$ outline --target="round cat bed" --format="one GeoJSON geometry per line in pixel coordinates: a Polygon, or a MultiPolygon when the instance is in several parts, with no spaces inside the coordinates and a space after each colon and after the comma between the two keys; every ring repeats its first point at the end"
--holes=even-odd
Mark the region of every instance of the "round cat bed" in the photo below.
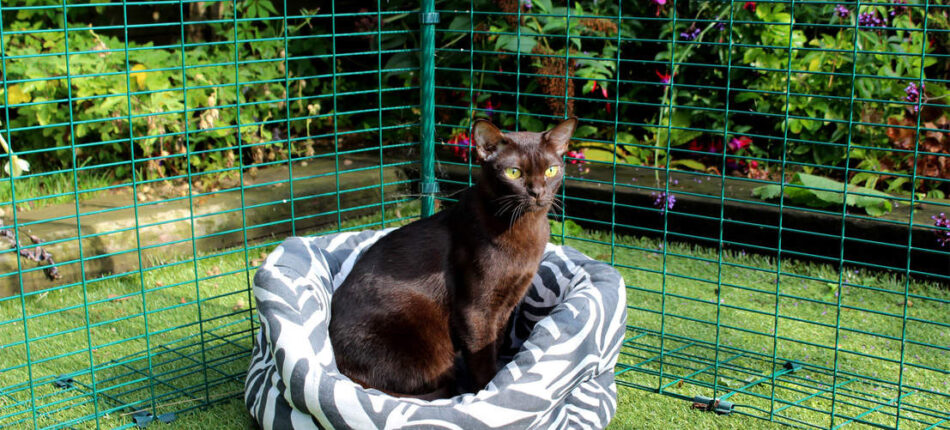
{"type": "Polygon", "coordinates": [[[253,288],[261,326],[255,341],[245,387],[245,401],[252,417],[265,429],[357,428],[366,429],[440,428],[451,429],[514,428],[604,428],[616,411],[615,366],[625,330],[625,299],[623,278],[609,265],[591,259],[567,246],[547,245],[538,273],[525,297],[515,310],[510,332],[506,335],[498,373],[486,388],[476,393],[432,401],[394,397],[373,389],[363,389],[337,370],[328,334],[331,294],[342,282],[363,250],[391,230],[336,234],[309,238],[291,237],[271,253],[255,275],[253,288]]]}

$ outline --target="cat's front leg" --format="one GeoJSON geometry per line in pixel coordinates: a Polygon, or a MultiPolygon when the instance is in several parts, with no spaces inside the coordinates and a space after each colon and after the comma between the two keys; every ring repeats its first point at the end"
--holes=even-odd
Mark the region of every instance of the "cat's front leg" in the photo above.
{"type": "Polygon", "coordinates": [[[476,392],[482,389],[489,383],[496,373],[496,364],[498,347],[497,336],[494,325],[485,316],[475,312],[467,312],[462,317],[463,321],[460,328],[459,337],[462,341],[461,349],[463,357],[471,377],[473,388],[476,392]]]}

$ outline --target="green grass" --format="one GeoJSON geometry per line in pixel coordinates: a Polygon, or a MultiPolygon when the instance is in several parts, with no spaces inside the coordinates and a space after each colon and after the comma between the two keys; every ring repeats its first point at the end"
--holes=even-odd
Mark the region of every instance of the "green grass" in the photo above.
{"type": "MultiPolygon", "coordinates": [[[[37,209],[57,204],[75,202],[77,188],[74,184],[73,173],[52,173],[18,178],[13,178],[14,186],[11,186],[11,179],[5,175],[0,180],[0,204],[9,204],[13,199],[13,191],[15,186],[17,206],[20,210],[37,209]]],[[[100,195],[101,189],[109,186],[112,180],[110,174],[93,172],[84,172],[77,176],[79,201],[83,201],[100,195]]]]}
{"type": "MultiPolygon", "coordinates": [[[[624,371],[617,377],[620,384],[635,384],[687,397],[714,394],[705,384],[718,384],[717,397],[773,371],[771,357],[801,361],[807,368],[777,380],[775,408],[799,398],[829,384],[834,361],[835,323],[838,327],[840,382],[859,374],[860,380],[847,384],[862,401],[835,409],[838,414],[857,415],[876,399],[894,395],[899,366],[884,359],[900,359],[900,342],[905,281],[897,275],[848,268],[843,276],[841,321],[836,321],[838,272],[833,266],[783,260],[778,285],[774,258],[726,250],[720,272],[716,249],[674,243],[666,246],[666,257],[657,239],[616,237],[612,253],[608,234],[571,228],[566,243],[595,258],[616,263],[628,286],[628,340],[621,356],[619,370],[637,367],[640,371],[624,371]],[[713,349],[674,340],[678,337],[717,344],[722,362],[717,379],[711,370],[678,380],[716,359],[713,349]],[[662,331],[671,337],[664,341],[663,377],[659,377],[660,359],[641,363],[655,357],[660,338],[648,333],[662,331]],[[665,286],[665,305],[659,294],[665,286]]],[[[96,385],[106,396],[99,397],[100,427],[109,428],[131,424],[128,408],[117,409],[123,402],[147,409],[152,396],[159,397],[159,413],[197,407],[209,399],[217,403],[179,415],[168,428],[248,428],[251,422],[240,398],[251,339],[252,300],[247,289],[249,271],[274,244],[251,248],[246,259],[243,249],[227,250],[182,262],[150,262],[160,266],[138,274],[90,281],[85,285],[0,299],[0,427],[32,428],[30,374],[36,383],[32,388],[41,427],[66,423],[73,428],[95,428],[95,406],[77,383],[68,391],[54,387],[50,378],[70,372],[77,382],[91,387],[90,360],[97,366],[96,385]],[[151,386],[146,384],[149,367],[164,382],[151,386]],[[31,364],[25,363],[27,335],[31,364]]],[[[907,284],[911,296],[906,331],[905,359],[904,384],[934,392],[917,391],[903,400],[908,404],[948,413],[947,348],[950,344],[947,285],[913,281],[907,284]]],[[[619,390],[619,409],[610,429],[712,428],[776,428],[780,425],[739,414],[768,415],[771,384],[758,384],[728,398],[739,405],[733,415],[721,416],[692,409],[689,401],[623,386],[619,390]]],[[[829,425],[830,396],[818,396],[785,410],[774,418],[787,422],[795,420],[821,426],[829,425]]],[[[884,408],[861,419],[893,426],[884,408]]],[[[345,229],[378,223],[378,218],[368,217],[346,222],[345,229]]],[[[906,428],[924,427],[902,420],[906,428]]]]}
{"type": "MultiPolygon", "coordinates": [[[[779,276],[774,258],[725,250],[720,267],[716,249],[676,243],[666,246],[664,276],[664,252],[657,240],[640,238],[617,238],[612,253],[608,233],[586,232],[564,242],[601,261],[613,261],[628,285],[628,338],[619,363],[649,372],[623,371],[617,381],[690,397],[697,395],[712,396],[711,384],[718,384],[718,397],[778,370],[770,364],[775,355],[779,369],[786,359],[804,363],[805,369],[777,380],[775,409],[841,382],[853,380],[835,394],[852,405],[838,404],[834,426],[846,421],[840,416],[853,417],[896,397],[900,367],[905,285],[910,297],[907,309],[904,381],[904,407],[930,408],[939,416],[950,417],[950,388],[947,384],[950,341],[950,316],[947,312],[950,295],[947,285],[929,282],[907,281],[896,274],[846,268],[842,276],[840,321],[837,303],[839,272],[832,266],[783,259],[779,276]],[[715,376],[713,370],[690,375],[716,362],[715,349],[703,345],[722,345],[718,361],[730,360],[715,376]],[[660,330],[669,336],[662,348],[666,353],[662,379],[657,356],[660,330]],[[837,331],[839,378],[834,380],[836,327],[837,331]],[[665,285],[666,301],[661,301],[665,285]]],[[[803,401],[803,407],[789,407],[775,416],[776,420],[793,424],[830,425],[830,393],[803,401]]],[[[772,386],[764,382],[728,399],[738,405],[735,411],[769,417],[772,386]]],[[[894,426],[894,408],[888,406],[859,418],[869,423],[894,426]]],[[[634,408],[622,408],[616,420],[622,429],[626,423],[651,422],[634,408]]],[[[711,415],[688,409],[692,402],[677,400],[682,415],[711,415]]],[[[907,410],[902,415],[931,423],[940,419],[907,410]]],[[[925,428],[920,422],[902,420],[901,428],[925,428]]],[[[744,421],[731,416],[717,421],[730,422],[744,421]]]]}

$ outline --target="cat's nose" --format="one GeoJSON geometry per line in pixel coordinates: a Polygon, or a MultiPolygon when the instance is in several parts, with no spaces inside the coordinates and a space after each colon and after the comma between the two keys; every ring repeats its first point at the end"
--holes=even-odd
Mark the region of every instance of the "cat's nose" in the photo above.
{"type": "Polygon", "coordinates": [[[537,198],[542,195],[543,191],[543,187],[539,186],[530,186],[527,191],[530,197],[537,198]]]}

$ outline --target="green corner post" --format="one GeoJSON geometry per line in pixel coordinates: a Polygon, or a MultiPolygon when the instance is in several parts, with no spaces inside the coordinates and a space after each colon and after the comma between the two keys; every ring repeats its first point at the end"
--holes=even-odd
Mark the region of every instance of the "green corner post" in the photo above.
{"type": "Polygon", "coordinates": [[[435,26],[439,21],[439,16],[435,9],[435,0],[423,0],[420,13],[421,39],[420,61],[421,107],[421,186],[422,201],[421,215],[426,218],[434,213],[434,200],[438,190],[438,183],[436,182],[434,165],[435,161],[435,143],[434,139],[435,123],[434,109],[435,105],[434,94],[435,46],[435,26]]]}

